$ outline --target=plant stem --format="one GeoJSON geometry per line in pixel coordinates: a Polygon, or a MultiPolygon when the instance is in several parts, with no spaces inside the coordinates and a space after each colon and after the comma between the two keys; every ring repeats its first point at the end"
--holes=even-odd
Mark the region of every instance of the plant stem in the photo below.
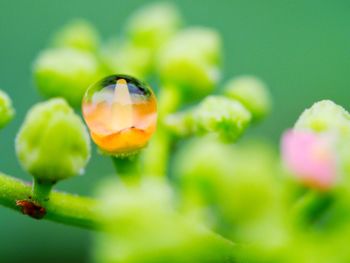
{"type": "Polygon", "coordinates": [[[166,174],[172,140],[171,136],[163,124],[164,118],[169,114],[175,112],[178,108],[180,104],[181,98],[179,91],[177,87],[172,85],[167,85],[161,89],[159,96],[159,108],[158,106],[159,118],[157,131],[154,136],[154,137],[149,145],[145,150],[142,155],[143,170],[145,174],[151,175],[162,176],[166,174]]]}
{"type": "Polygon", "coordinates": [[[295,204],[292,210],[292,217],[295,221],[295,223],[301,226],[311,226],[316,223],[318,219],[322,217],[322,216],[328,208],[332,205],[333,201],[332,195],[329,193],[324,193],[313,190],[308,190],[295,204]]]}
{"type": "Polygon", "coordinates": [[[139,173],[139,153],[136,153],[138,154],[132,156],[121,158],[113,156],[111,157],[116,171],[118,175],[122,177],[129,176],[137,176],[139,173]]]}
{"type": "MultiPolygon", "coordinates": [[[[53,221],[69,225],[90,229],[94,229],[98,228],[96,213],[97,201],[93,199],[78,196],[55,191],[53,191],[50,196],[50,200],[45,203],[46,214],[44,218],[53,221]]],[[[22,212],[21,207],[16,204],[17,201],[22,200],[30,200],[30,196],[32,195],[32,189],[31,185],[18,180],[4,174],[0,173],[0,205],[13,209],[17,211],[22,212]]]]}
{"type": "MultiPolygon", "coordinates": [[[[98,222],[98,201],[93,199],[55,191],[52,191],[50,198],[45,204],[46,212],[45,219],[64,224],[93,230],[102,230],[98,222]]],[[[0,205],[4,206],[17,211],[21,213],[21,208],[16,204],[18,200],[29,200],[32,193],[32,188],[30,184],[28,184],[4,174],[0,173],[0,205]]],[[[214,262],[235,262],[234,255],[236,248],[232,242],[214,233],[209,230],[203,229],[203,234],[210,245],[210,247],[215,247],[213,254],[216,257],[221,259],[214,262]]]]}
{"type": "Polygon", "coordinates": [[[32,196],[33,200],[39,203],[39,204],[43,204],[49,200],[49,197],[54,183],[48,182],[50,183],[45,182],[41,182],[41,181],[35,178],[34,177],[34,181],[32,189],[32,196]]]}

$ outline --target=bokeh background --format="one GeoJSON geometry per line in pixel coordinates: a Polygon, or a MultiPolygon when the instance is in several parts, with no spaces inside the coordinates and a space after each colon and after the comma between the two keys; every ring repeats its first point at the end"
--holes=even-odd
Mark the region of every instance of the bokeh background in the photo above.
{"type": "MultiPolygon", "coordinates": [[[[318,100],[328,98],[350,110],[350,2],[346,0],[335,0],[331,1],[309,0],[178,0],[174,2],[181,11],[188,25],[201,25],[215,28],[222,35],[224,46],[224,80],[236,75],[245,74],[253,74],[261,78],[269,85],[274,101],[274,111],[265,122],[258,127],[251,129],[249,133],[269,138],[277,144],[281,132],[292,125],[302,110],[318,100]]],[[[14,148],[15,135],[29,107],[41,99],[34,87],[31,72],[32,62],[41,49],[46,47],[52,34],[67,22],[74,18],[85,18],[94,24],[100,32],[103,38],[120,34],[126,19],[131,12],[152,1],[130,0],[101,0],[97,1],[77,0],[64,1],[34,0],[0,0],[0,88],[9,93],[13,100],[17,113],[15,120],[0,133],[0,163],[1,171],[25,179],[30,179],[21,169],[16,159],[14,148]]],[[[45,221],[35,221],[7,209],[0,207],[0,263],[15,262],[89,262],[89,247],[92,242],[90,232],[45,221]]],[[[85,175],[59,184],[57,188],[83,194],[90,194],[99,179],[112,171],[112,165],[109,160],[98,156],[95,150],[85,175]]]]}

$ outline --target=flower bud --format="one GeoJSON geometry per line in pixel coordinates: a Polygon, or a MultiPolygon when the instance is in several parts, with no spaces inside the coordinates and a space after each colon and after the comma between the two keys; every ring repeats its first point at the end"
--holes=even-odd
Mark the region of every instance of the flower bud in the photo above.
{"type": "Polygon", "coordinates": [[[340,136],[350,136],[350,114],[342,107],[329,100],[324,100],[314,104],[311,108],[305,110],[299,118],[294,127],[297,130],[306,130],[318,133],[324,132],[328,132],[335,133],[340,136]]]}
{"type": "Polygon", "coordinates": [[[265,84],[260,80],[252,76],[242,76],[233,79],[228,82],[225,87],[225,95],[230,98],[233,98],[241,102],[251,113],[254,119],[257,120],[263,118],[270,111],[271,105],[271,99],[265,84]]]}
{"type": "Polygon", "coordinates": [[[165,45],[160,52],[158,66],[163,81],[177,85],[178,87],[182,89],[187,99],[202,97],[210,93],[214,88],[220,77],[220,73],[218,65],[220,60],[221,44],[220,38],[216,31],[205,28],[190,28],[180,32],[165,45]]]}
{"type": "Polygon", "coordinates": [[[129,181],[116,183],[109,180],[102,190],[101,203],[99,214],[102,230],[97,241],[97,247],[95,255],[97,261],[109,263],[122,262],[171,262],[175,263],[194,262],[224,262],[231,254],[232,247],[230,243],[219,238],[203,227],[202,222],[195,221],[179,213],[175,207],[176,202],[171,188],[164,180],[148,177],[137,182],[129,181]],[[224,253],[226,257],[221,256],[224,253]]]}
{"type": "Polygon", "coordinates": [[[181,23],[181,19],[179,14],[176,8],[172,5],[168,3],[161,3],[148,6],[139,10],[132,16],[128,22],[127,27],[127,33],[131,39],[132,42],[139,46],[145,47],[153,50],[157,49],[171,37],[176,31],[179,27],[181,23]]]}
{"type": "Polygon", "coordinates": [[[210,96],[203,101],[193,116],[193,118],[197,120],[197,130],[205,132],[213,132],[218,131],[225,137],[234,139],[238,137],[245,129],[251,119],[251,115],[243,105],[237,101],[232,101],[222,97],[214,96],[210,96]]]}
{"type": "Polygon", "coordinates": [[[144,47],[135,45],[134,43],[129,42],[125,42],[119,43],[116,41],[112,41],[106,45],[103,50],[103,60],[110,73],[113,74],[116,72],[129,75],[134,76],[138,78],[145,78],[145,76],[151,72],[153,65],[153,59],[154,59],[150,50],[144,47]]]}
{"type": "Polygon", "coordinates": [[[166,121],[168,128],[178,135],[183,136],[194,134],[198,134],[199,135],[209,133],[216,133],[220,135],[220,137],[226,140],[235,140],[240,136],[250,122],[251,118],[251,114],[239,101],[233,100],[218,96],[209,96],[193,109],[186,112],[170,115],[166,121]]]}
{"type": "Polygon", "coordinates": [[[15,113],[14,109],[13,109],[11,100],[7,94],[4,91],[0,90],[0,128],[2,128],[8,124],[12,119],[15,113]]]}
{"type": "Polygon", "coordinates": [[[338,173],[341,175],[339,179],[343,185],[345,181],[349,185],[348,175],[350,175],[350,150],[349,152],[350,144],[350,114],[342,107],[329,100],[325,100],[316,103],[310,108],[304,111],[295,125],[295,130],[308,130],[317,133],[328,134],[334,137],[334,147],[338,150],[334,154],[337,159],[338,169],[338,173]]]}
{"type": "Polygon", "coordinates": [[[299,118],[294,127],[294,131],[286,133],[282,140],[282,148],[283,158],[289,170],[299,177],[300,180],[309,186],[323,190],[326,190],[332,187],[336,181],[341,182],[336,185],[348,183],[347,176],[343,176],[350,174],[350,154],[349,150],[350,140],[350,114],[342,107],[329,100],[324,100],[314,104],[311,108],[305,110],[299,118]]]}
{"type": "Polygon", "coordinates": [[[63,99],[57,98],[35,105],[28,113],[16,139],[16,152],[20,162],[24,169],[34,176],[34,178],[42,182],[54,182],[68,178],[81,173],[88,161],[90,154],[90,145],[88,133],[82,121],[63,99]]]}
{"type": "Polygon", "coordinates": [[[266,198],[273,192],[278,184],[275,180],[276,170],[276,156],[273,146],[263,141],[257,140],[243,140],[236,144],[224,144],[220,141],[210,136],[199,138],[195,138],[187,142],[178,152],[175,156],[173,166],[174,176],[179,177],[184,187],[191,187],[190,191],[201,191],[201,198],[210,199],[206,202],[215,202],[218,206],[225,206],[235,214],[230,215],[238,218],[241,222],[246,221],[254,214],[259,213],[256,209],[260,206],[268,206],[266,198]]]}
{"type": "Polygon", "coordinates": [[[63,48],[65,49],[54,49],[45,51],[39,55],[34,66],[34,76],[39,92],[46,97],[50,98],[53,97],[63,97],[73,106],[79,106],[85,91],[91,83],[95,82],[99,75],[99,66],[97,61],[93,55],[89,53],[77,50],[63,48]]]}
{"type": "Polygon", "coordinates": [[[337,171],[337,156],[335,151],[333,148],[333,141],[331,136],[324,134],[318,134],[307,131],[297,131],[293,130],[285,133],[282,139],[282,157],[285,164],[289,171],[293,173],[297,180],[308,186],[321,190],[326,190],[332,187],[336,181],[337,171]]]}
{"type": "Polygon", "coordinates": [[[62,47],[77,49],[84,51],[90,51],[94,52],[98,49],[99,41],[99,37],[97,32],[95,28],[88,22],[82,19],[78,19],[80,20],[75,20],[66,25],[63,29],[56,34],[54,38],[53,43],[55,46],[62,47]]]}

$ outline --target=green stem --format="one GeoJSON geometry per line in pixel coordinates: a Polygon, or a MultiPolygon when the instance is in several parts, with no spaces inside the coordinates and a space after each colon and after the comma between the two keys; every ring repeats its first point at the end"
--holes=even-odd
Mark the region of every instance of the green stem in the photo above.
{"type": "Polygon", "coordinates": [[[172,137],[164,126],[163,123],[164,119],[167,115],[176,111],[180,105],[181,99],[180,93],[177,87],[172,85],[167,85],[161,89],[159,96],[159,105],[158,110],[159,114],[159,118],[157,131],[148,147],[145,150],[142,156],[143,169],[144,173],[150,175],[163,176],[166,174],[169,157],[169,154],[172,142],[172,137]]]}
{"type": "MultiPolygon", "coordinates": [[[[94,229],[98,228],[96,213],[97,201],[92,199],[55,191],[53,191],[50,196],[50,200],[45,203],[46,214],[43,219],[49,220],[65,224],[90,229],[94,229]]],[[[31,185],[18,180],[4,174],[0,173],[0,205],[22,212],[22,208],[16,203],[21,200],[30,200],[32,193],[32,189],[31,185]]]]}
{"type": "Polygon", "coordinates": [[[129,176],[135,176],[139,175],[140,171],[139,166],[139,153],[136,153],[138,154],[128,157],[121,158],[113,156],[111,157],[116,171],[118,175],[122,177],[129,176]]]}
{"type": "Polygon", "coordinates": [[[295,223],[301,226],[311,226],[315,224],[322,216],[332,204],[333,202],[332,194],[328,193],[319,192],[314,190],[308,190],[295,204],[292,210],[292,217],[295,223]]]}
{"type": "MultiPolygon", "coordinates": [[[[99,230],[103,229],[99,226],[98,219],[98,201],[93,199],[55,191],[51,191],[50,199],[45,203],[46,213],[44,219],[64,224],[84,228],[86,229],[99,230]]],[[[0,205],[7,207],[16,211],[21,212],[21,208],[16,204],[20,200],[29,200],[32,193],[32,189],[31,185],[1,173],[0,174],[0,205]]],[[[236,249],[235,245],[230,241],[210,231],[203,228],[203,234],[206,238],[206,242],[208,242],[209,248],[215,248],[212,254],[217,260],[213,260],[216,262],[235,262],[234,257],[234,253],[236,249]]]]}
{"type": "Polygon", "coordinates": [[[49,198],[52,188],[54,185],[54,183],[50,182],[43,182],[35,178],[34,179],[32,190],[32,196],[33,200],[39,203],[39,204],[43,204],[49,200],[49,198]]]}

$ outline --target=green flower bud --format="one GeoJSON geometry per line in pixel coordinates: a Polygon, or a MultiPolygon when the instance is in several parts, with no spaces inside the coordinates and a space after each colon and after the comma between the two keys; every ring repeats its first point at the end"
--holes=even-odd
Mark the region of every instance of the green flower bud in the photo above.
{"type": "Polygon", "coordinates": [[[15,110],[13,109],[11,100],[7,94],[4,91],[0,90],[0,128],[2,128],[8,124],[12,119],[15,113],[15,110]]]}
{"type": "Polygon", "coordinates": [[[197,138],[189,141],[178,151],[173,160],[173,172],[182,187],[181,194],[186,211],[196,217],[205,218],[211,223],[213,229],[221,229],[224,225],[225,235],[239,244],[252,244],[247,251],[243,247],[237,246],[235,250],[235,256],[244,256],[244,259],[237,257],[238,262],[247,262],[247,255],[253,255],[253,262],[262,258],[261,252],[268,253],[281,253],[280,249],[285,243],[289,235],[288,230],[285,224],[283,189],[280,181],[275,179],[280,175],[278,168],[278,157],[273,146],[264,142],[253,140],[243,140],[236,144],[223,144],[213,137],[207,136],[202,138],[197,138]],[[275,232],[269,226],[277,229],[278,234],[271,234],[275,232]],[[264,238],[268,233],[269,239],[264,238]]]}
{"type": "Polygon", "coordinates": [[[251,119],[251,115],[243,105],[237,101],[233,101],[217,96],[210,96],[203,101],[193,116],[193,118],[197,123],[197,127],[198,131],[205,133],[206,132],[215,132],[219,131],[225,137],[236,139],[245,129],[249,123],[251,119]]]}
{"type": "Polygon", "coordinates": [[[220,73],[218,65],[220,60],[221,44],[220,38],[216,31],[205,28],[190,28],[180,32],[166,45],[162,49],[159,56],[158,68],[162,78],[166,82],[172,83],[180,87],[186,95],[184,97],[189,99],[204,96],[211,92],[220,78],[220,73]]]}
{"type": "Polygon", "coordinates": [[[342,176],[345,175],[350,175],[350,114],[342,107],[329,100],[324,100],[314,104],[311,108],[305,110],[301,115],[295,125],[294,128],[298,130],[304,130],[319,133],[325,133],[329,134],[333,146],[336,150],[337,167],[337,171],[342,184],[338,185],[348,187],[350,184],[349,176],[342,176]]]}
{"type": "Polygon", "coordinates": [[[208,136],[201,138],[197,138],[189,141],[175,156],[173,166],[175,176],[179,178],[182,184],[185,188],[185,198],[190,199],[194,197],[190,193],[197,195],[204,200],[204,204],[215,203],[217,208],[224,212],[220,215],[230,218],[229,222],[244,224],[262,215],[263,211],[270,209],[269,205],[274,199],[274,193],[277,193],[278,184],[275,178],[277,170],[276,160],[277,158],[272,146],[262,141],[246,140],[234,145],[224,144],[214,138],[208,136]]]}
{"type": "Polygon", "coordinates": [[[171,262],[175,263],[194,262],[224,262],[222,254],[228,257],[232,248],[231,244],[218,238],[207,230],[200,224],[183,216],[175,210],[175,200],[170,187],[165,181],[149,177],[136,182],[114,182],[108,181],[100,198],[102,206],[99,213],[102,227],[104,231],[100,232],[95,256],[98,262],[112,263],[119,262],[131,263],[142,262],[171,262]]]}
{"type": "Polygon", "coordinates": [[[54,182],[68,178],[82,173],[84,168],[88,161],[90,154],[90,143],[88,133],[82,121],[63,99],[57,98],[35,105],[28,113],[16,138],[16,152],[20,162],[24,169],[34,176],[35,179],[44,182],[54,182]]]}
{"type": "Polygon", "coordinates": [[[140,46],[145,47],[152,49],[157,49],[171,37],[176,31],[179,27],[181,23],[181,19],[176,7],[168,3],[160,3],[151,5],[141,9],[132,16],[128,22],[127,27],[127,33],[130,37],[133,43],[140,46]]]}
{"type": "Polygon", "coordinates": [[[99,77],[100,73],[99,68],[99,64],[93,55],[89,53],[72,49],[54,49],[45,51],[39,55],[34,65],[34,75],[37,86],[41,94],[48,98],[55,97],[63,97],[72,105],[77,107],[80,106],[83,95],[90,84],[95,82],[99,77]]]}
{"type": "Polygon", "coordinates": [[[228,82],[225,86],[225,94],[227,97],[235,99],[239,101],[251,112],[252,116],[256,121],[262,118],[267,115],[270,110],[271,106],[271,99],[265,84],[260,80],[252,76],[242,76],[233,79],[228,82]]]}
{"type": "Polygon", "coordinates": [[[341,136],[350,136],[350,115],[345,109],[340,106],[329,100],[324,100],[314,104],[311,108],[305,110],[299,118],[294,127],[295,129],[302,130],[308,130],[319,133],[322,132],[330,132],[335,133],[341,136]]]}
{"type": "Polygon", "coordinates": [[[144,78],[152,69],[152,61],[153,59],[152,52],[148,49],[144,47],[136,45],[130,42],[119,43],[116,41],[112,41],[104,47],[103,54],[103,60],[110,73],[113,74],[116,72],[123,74],[130,75],[139,78],[144,78]]]}
{"type": "Polygon", "coordinates": [[[99,38],[98,33],[94,26],[87,21],[80,19],[72,21],[62,28],[62,30],[57,33],[54,37],[53,42],[54,45],[60,47],[72,48],[81,50],[86,51],[90,51],[95,52],[98,48],[99,42],[99,38]]]}
{"type": "Polygon", "coordinates": [[[245,130],[251,119],[251,113],[238,101],[233,100],[218,96],[209,96],[195,108],[184,113],[181,113],[169,116],[166,121],[167,126],[175,133],[181,136],[196,134],[216,133],[220,135],[221,138],[229,140],[236,140],[243,132],[245,130]]]}

